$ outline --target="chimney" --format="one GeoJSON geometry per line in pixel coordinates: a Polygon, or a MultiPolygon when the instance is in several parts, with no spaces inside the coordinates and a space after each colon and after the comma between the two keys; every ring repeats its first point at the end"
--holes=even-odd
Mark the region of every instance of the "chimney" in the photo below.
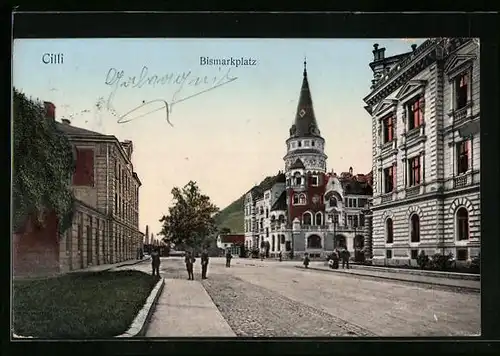
{"type": "Polygon", "coordinates": [[[417,47],[417,45],[415,44],[413,44],[411,45],[412,51],[415,51],[417,47]]]}
{"type": "Polygon", "coordinates": [[[63,118],[65,119],[62,119],[62,123],[68,125],[72,124],[71,123],[71,121],[67,119],[63,118]]]}
{"type": "Polygon", "coordinates": [[[376,61],[381,60],[385,58],[385,48],[379,48],[379,43],[378,45],[377,43],[373,45],[374,49],[372,52],[374,56],[374,61],[376,61]]]}
{"type": "Polygon", "coordinates": [[[352,175],[353,173],[353,169],[351,166],[349,169],[349,174],[352,175]]]}
{"type": "Polygon", "coordinates": [[[44,102],[45,112],[45,114],[46,118],[50,119],[55,120],[55,105],[51,102],[44,102]]]}

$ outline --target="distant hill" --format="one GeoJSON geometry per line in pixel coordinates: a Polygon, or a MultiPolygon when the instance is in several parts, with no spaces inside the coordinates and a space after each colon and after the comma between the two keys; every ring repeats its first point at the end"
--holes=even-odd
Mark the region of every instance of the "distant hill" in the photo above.
{"type": "MultiPolygon", "coordinates": [[[[215,220],[219,230],[223,228],[229,228],[232,233],[244,233],[244,199],[246,191],[242,196],[223,209],[216,215],[215,220]]],[[[269,189],[268,185],[272,183],[275,176],[267,176],[258,186],[257,184],[258,189],[262,191],[264,188],[269,189]]]]}

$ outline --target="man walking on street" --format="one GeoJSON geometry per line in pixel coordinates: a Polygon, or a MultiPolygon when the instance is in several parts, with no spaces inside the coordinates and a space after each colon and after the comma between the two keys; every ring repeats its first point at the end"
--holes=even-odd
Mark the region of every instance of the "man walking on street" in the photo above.
{"type": "Polygon", "coordinates": [[[202,274],[202,279],[207,279],[207,277],[206,276],[208,267],[209,259],[208,253],[206,249],[204,249],[201,255],[202,274]]]}
{"type": "Polygon", "coordinates": [[[281,263],[282,259],[282,252],[280,249],[279,256],[279,260],[281,263]]]}
{"type": "Polygon", "coordinates": [[[194,280],[193,267],[195,260],[195,259],[192,255],[190,251],[186,252],[185,261],[186,267],[188,274],[188,280],[194,280]]]}
{"type": "Polygon", "coordinates": [[[159,252],[156,248],[155,250],[153,250],[151,254],[152,264],[152,271],[153,277],[155,274],[159,276],[160,258],[159,252]]]}
{"type": "Polygon", "coordinates": [[[230,267],[232,256],[231,251],[228,249],[226,253],[226,267],[230,267]]]}

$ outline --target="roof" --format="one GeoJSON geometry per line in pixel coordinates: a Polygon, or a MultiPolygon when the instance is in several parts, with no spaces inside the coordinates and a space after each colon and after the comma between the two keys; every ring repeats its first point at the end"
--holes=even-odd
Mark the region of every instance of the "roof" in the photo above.
{"type": "Polygon", "coordinates": [[[301,159],[299,158],[288,168],[291,169],[305,169],[305,167],[301,159]]]}
{"type": "Polygon", "coordinates": [[[290,137],[297,137],[320,136],[320,132],[317,123],[314,112],[312,99],[307,76],[306,63],[304,60],[303,80],[302,84],[294,123],[290,129],[290,137]]]}
{"type": "Polygon", "coordinates": [[[245,240],[245,235],[243,234],[227,234],[223,235],[220,235],[221,243],[226,243],[243,244],[245,240]]]}
{"type": "Polygon", "coordinates": [[[286,197],[286,191],[283,191],[279,197],[272,206],[271,209],[271,211],[285,211],[287,210],[286,197]]]}
{"type": "Polygon", "coordinates": [[[275,184],[280,183],[285,183],[286,179],[285,175],[284,173],[280,171],[277,175],[273,176],[269,176],[264,179],[258,186],[253,187],[250,191],[251,195],[254,200],[260,198],[264,197],[264,192],[272,188],[275,184]]]}
{"type": "Polygon", "coordinates": [[[373,195],[373,189],[371,184],[369,184],[369,178],[365,175],[358,175],[356,176],[352,175],[347,176],[341,176],[340,181],[345,195],[349,195],[353,194],[358,195],[373,195]]]}
{"type": "Polygon", "coordinates": [[[73,136],[78,136],[97,137],[95,136],[102,138],[102,137],[106,137],[107,135],[77,127],[64,123],[56,122],[56,127],[68,135],[73,136]]]}

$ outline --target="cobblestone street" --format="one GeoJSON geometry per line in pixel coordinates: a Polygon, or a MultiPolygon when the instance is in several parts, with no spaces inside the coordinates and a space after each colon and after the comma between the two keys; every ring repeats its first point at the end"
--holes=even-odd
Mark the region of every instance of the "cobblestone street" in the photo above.
{"type": "MultiPolygon", "coordinates": [[[[225,268],[223,259],[211,258],[207,280],[201,280],[199,258],[195,268],[195,283],[202,283],[221,313],[237,336],[305,336],[463,336],[480,334],[480,294],[459,292],[390,281],[368,279],[356,276],[296,269],[297,262],[278,262],[271,260],[234,259],[231,268],[225,268]]],[[[165,278],[187,278],[181,258],[163,258],[160,273],[165,278]]],[[[150,264],[146,262],[132,267],[150,272],[150,264]]]]}

